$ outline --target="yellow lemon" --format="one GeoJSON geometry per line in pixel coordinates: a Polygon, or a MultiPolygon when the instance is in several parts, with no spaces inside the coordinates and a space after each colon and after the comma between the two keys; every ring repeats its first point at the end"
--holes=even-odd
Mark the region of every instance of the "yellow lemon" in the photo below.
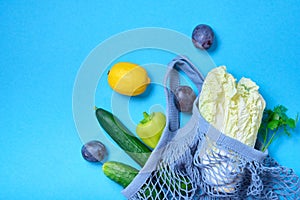
{"type": "Polygon", "coordinates": [[[135,96],[141,94],[145,91],[147,87],[150,82],[150,78],[149,78],[146,70],[140,66],[136,64],[128,62],[119,62],[112,66],[108,73],[108,83],[111,88],[115,91],[121,94],[129,96],[135,96]]]}

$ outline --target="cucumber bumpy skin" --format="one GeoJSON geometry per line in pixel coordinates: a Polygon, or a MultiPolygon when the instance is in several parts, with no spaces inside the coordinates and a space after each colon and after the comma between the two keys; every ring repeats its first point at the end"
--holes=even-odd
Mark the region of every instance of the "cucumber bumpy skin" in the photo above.
{"type": "MultiPolygon", "coordinates": [[[[115,161],[108,161],[103,164],[102,169],[105,175],[110,179],[116,183],[124,187],[125,188],[132,182],[137,175],[138,175],[139,171],[135,168],[123,163],[115,161]]],[[[157,186],[154,186],[150,184],[151,185],[144,185],[141,189],[145,191],[142,195],[143,199],[148,200],[153,199],[162,200],[160,199],[165,199],[163,195],[160,191],[159,195],[157,192],[162,188],[157,188],[157,186]],[[156,189],[152,188],[156,187],[156,189]]]]}
{"type": "Polygon", "coordinates": [[[122,149],[134,160],[142,167],[144,166],[149,157],[151,153],[151,150],[143,143],[127,128],[125,126],[118,118],[108,111],[105,110],[101,108],[97,108],[96,111],[96,116],[100,125],[120,147],[122,149]]]}
{"type": "Polygon", "coordinates": [[[108,161],[103,164],[102,169],[105,175],[112,180],[125,188],[126,187],[130,184],[139,172],[138,170],[126,164],[120,162],[112,161],[108,161]]]}

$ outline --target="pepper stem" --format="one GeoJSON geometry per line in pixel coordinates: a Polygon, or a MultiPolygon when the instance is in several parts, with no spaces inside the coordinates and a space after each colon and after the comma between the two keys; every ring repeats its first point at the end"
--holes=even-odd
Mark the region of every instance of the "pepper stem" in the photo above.
{"type": "Polygon", "coordinates": [[[145,124],[150,121],[151,121],[152,117],[152,115],[150,115],[146,112],[143,112],[143,115],[144,119],[140,121],[141,124],[145,124]]]}

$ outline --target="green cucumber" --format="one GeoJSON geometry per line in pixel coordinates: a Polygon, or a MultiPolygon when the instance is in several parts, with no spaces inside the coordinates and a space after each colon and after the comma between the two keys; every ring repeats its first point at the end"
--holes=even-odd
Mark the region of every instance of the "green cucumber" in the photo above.
{"type": "Polygon", "coordinates": [[[100,125],[120,147],[122,149],[134,160],[142,167],[144,166],[149,157],[151,153],[151,150],[134,135],[118,118],[108,111],[105,110],[101,108],[97,108],[96,111],[96,116],[100,125]]]}
{"type": "MultiPolygon", "coordinates": [[[[105,175],[110,179],[125,188],[129,185],[138,174],[139,172],[138,170],[126,164],[120,162],[114,161],[108,161],[103,164],[102,169],[105,175]]],[[[154,186],[150,184],[151,185],[145,185],[141,188],[144,192],[145,193],[141,194],[145,200],[156,199],[158,200],[163,199],[163,193],[156,193],[161,189],[157,187],[159,186],[154,186]],[[156,189],[152,188],[156,187],[156,189]]]]}
{"type": "Polygon", "coordinates": [[[112,161],[108,161],[103,164],[102,169],[105,175],[112,180],[117,183],[124,187],[124,188],[128,186],[139,172],[138,170],[126,164],[120,162],[112,161]]]}

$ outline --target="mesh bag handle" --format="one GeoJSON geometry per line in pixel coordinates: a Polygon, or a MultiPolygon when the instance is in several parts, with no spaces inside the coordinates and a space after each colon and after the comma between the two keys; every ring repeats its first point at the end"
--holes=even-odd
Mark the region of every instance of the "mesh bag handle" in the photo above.
{"type": "Polygon", "coordinates": [[[174,131],[178,130],[180,126],[179,111],[176,106],[174,101],[175,97],[174,90],[179,86],[180,82],[179,75],[177,69],[179,69],[183,71],[187,76],[195,85],[197,87],[199,94],[201,91],[204,80],[204,78],[202,74],[198,71],[197,67],[192,64],[185,56],[178,56],[172,60],[168,65],[168,69],[165,76],[163,84],[164,84],[167,103],[167,119],[168,117],[167,125],[170,131],[174,131]]]}

